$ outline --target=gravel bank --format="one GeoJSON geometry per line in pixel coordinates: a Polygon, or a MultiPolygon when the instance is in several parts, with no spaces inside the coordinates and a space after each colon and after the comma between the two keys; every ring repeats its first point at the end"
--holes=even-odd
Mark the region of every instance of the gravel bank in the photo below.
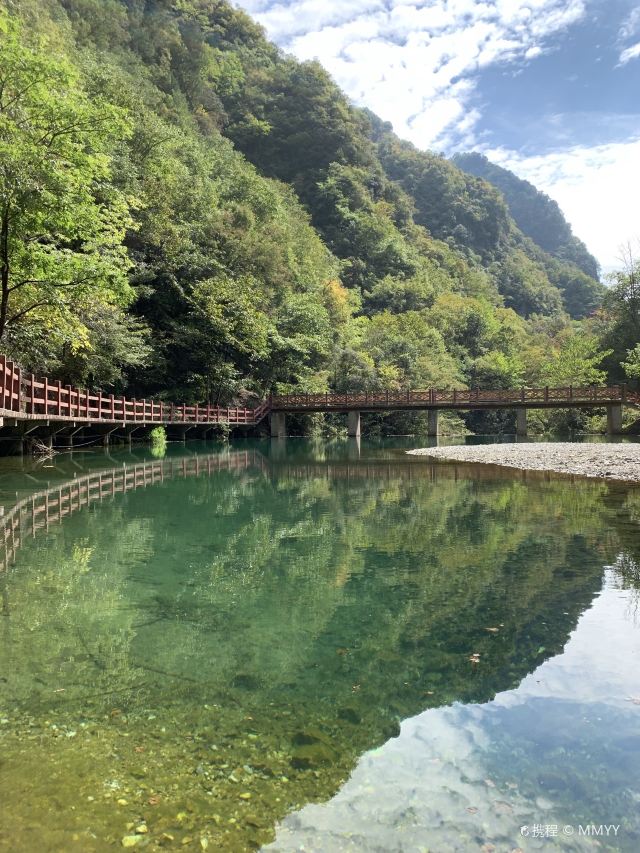
{"type": "Polygon", "coordinates": [[[640,482],[640,444],[574,443],[559,443],[522,443],[426,448],[407,452],[412,455],[419,455],[436,460],[487,464],[532,471],[545,471],[612,480],[640,482]]]}

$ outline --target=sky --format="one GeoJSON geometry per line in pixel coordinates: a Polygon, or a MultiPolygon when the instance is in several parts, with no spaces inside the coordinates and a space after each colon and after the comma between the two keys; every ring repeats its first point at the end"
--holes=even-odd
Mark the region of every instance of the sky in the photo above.
{"type": "Polygon", "coordinates": [[[367,107],[394,126],[396,134],[420,147],[450,155],[458,151],[478,150],[556,198],[575,232],[598,259],[605,273],[620,266],[620,247],[628,242],[640,245],[640,0],[236,0],[283,50],[302,60],[318,59],[355,104],[367,107]]]}

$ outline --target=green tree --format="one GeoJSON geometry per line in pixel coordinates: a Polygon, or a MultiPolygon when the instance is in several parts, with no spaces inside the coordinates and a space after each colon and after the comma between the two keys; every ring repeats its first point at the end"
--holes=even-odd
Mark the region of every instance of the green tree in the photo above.
{"type": "Polygon", "coordinates": [[[549,386],[581,385],[586,386],[603,384],[607,376],[606,371],[601,368],[603,360],[610,355],[611,351],[605,351],[600,348],[600,343],[597,337],[583,333],[578,332],[565,334],[558,348],[552,352],[550,359],[542,367],[542,380],[549,386]]]}
{"type": "Polygon", "coordinates": [[[637,344],[634,348],[627,351],[627,358],[621,364],[627,378],[630,379],[636,380],[640,379],[640,344],[637,344]]]}
{"type": "Polygon", "coordinates": [[[628,361],[628,355],[640,341],[640,260],[635,257],[630,246],[623,249],[623,268],[608,276],[610,285],[604,301],[603,310],[597,318],[603,345],[612,351],[605,364],[613,380],[623,379],[624,361],[628,361]]]}
{"type": "Polygon", "coordinates": [[[127,280],[128,260],[121,242],[130,219],[126,198],[111,182],[109,150],[116,140],[129,132],[124,112],[105,102],[90,99],[84,92],[77,74],[67,60],[49,56],[45,43],[30,47],[24,43],[17,23],[0,13],[0,341],[18,325],[35,319],[44,326],[73,328],[73,344],[79,348],[87,344],[87,334],[76,309],[94,303],[126,305],[131,293],[127,280]]]}

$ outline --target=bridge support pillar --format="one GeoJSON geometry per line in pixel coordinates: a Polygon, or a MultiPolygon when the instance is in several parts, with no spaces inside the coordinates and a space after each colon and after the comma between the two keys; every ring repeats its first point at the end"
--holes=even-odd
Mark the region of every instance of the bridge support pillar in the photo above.
{"type": "Polygon", "coordinates": [[[516,435],[519,437],[526,437],[528,433],[527,422],[527,409],[523,408],[518,408],[516,411],[516,435]]]}
{"type": "Polygon", "coordinates": [[[622,404],[607,405],[607,433],[610,435],[618,435],[622,433],[622,404]]]}
{"type": "Polygon", "coordinates": [[[361,417],[359,411],[348,411],[348,436],[354,438],[360,438],[361,434],[361,417]]]}
{"type": "Polygon", "coordinates": [[[439,410],[435,409],[429,409],[428,412],[428,437],[437,437],[439,433],[439,410]]]}
{"type": "Polygon", "coordinates": [[[286,438],[287,435],[286,430],[286,416],[284,412],[272,412],[270,418],[270,423],[271,437],[276,438],[286,438]]]}

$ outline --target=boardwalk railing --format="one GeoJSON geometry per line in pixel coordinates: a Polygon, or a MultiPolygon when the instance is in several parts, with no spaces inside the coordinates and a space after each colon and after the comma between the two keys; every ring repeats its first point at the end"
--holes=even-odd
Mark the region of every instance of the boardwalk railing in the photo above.
{"type": "Polygon", "coordinates": [[[638,404],[640,395],[623,385],[608,387],[561,387],[527,388],[500,390],[483,390],[479,389],[461,390],[392,391],[337,394],[300,394],[274,395],[269,399],[273,411],[285,411],[308,410],[312,411],[345,410],[456,408],[466,409],[478,407],[546,407],[603,406],[609,404],[623,403],[638,404]]]}
{"type": "Polygon", "coordinates": [[[263,403],[256,408],[236,407],[224,408],[207,404],[185,405],[144,399],[140,400],[74,388],[46,378],[38,379],[33,374],[23,375],[19,367],[0,355],[0,408],[20,416],[77,420],[92,422],[101,421],[127,423],[173,423],[253,425],[259,422],[268,411],[268,403],[263,403]]]}
{"type": "Polygon", "coordinates": [[[0,409],[22,418],[130,424],[220,424],[249,426],[258,424],[270,411],[283,412],[306,411],[362,411],[414,409],[462,409],[516,407],[547,408],[594,407],[626,403],[640,405],[640,394],[623,385],[608,387],[554,387],[493,390],[468,389],[408,391],[274,395],[255,408],[237,407],[224,408],[207,404],[186,405],[143,399],[134,399],[80,389],[31,374],[25,376],[15,363],[0,355],[0,409]]]}

